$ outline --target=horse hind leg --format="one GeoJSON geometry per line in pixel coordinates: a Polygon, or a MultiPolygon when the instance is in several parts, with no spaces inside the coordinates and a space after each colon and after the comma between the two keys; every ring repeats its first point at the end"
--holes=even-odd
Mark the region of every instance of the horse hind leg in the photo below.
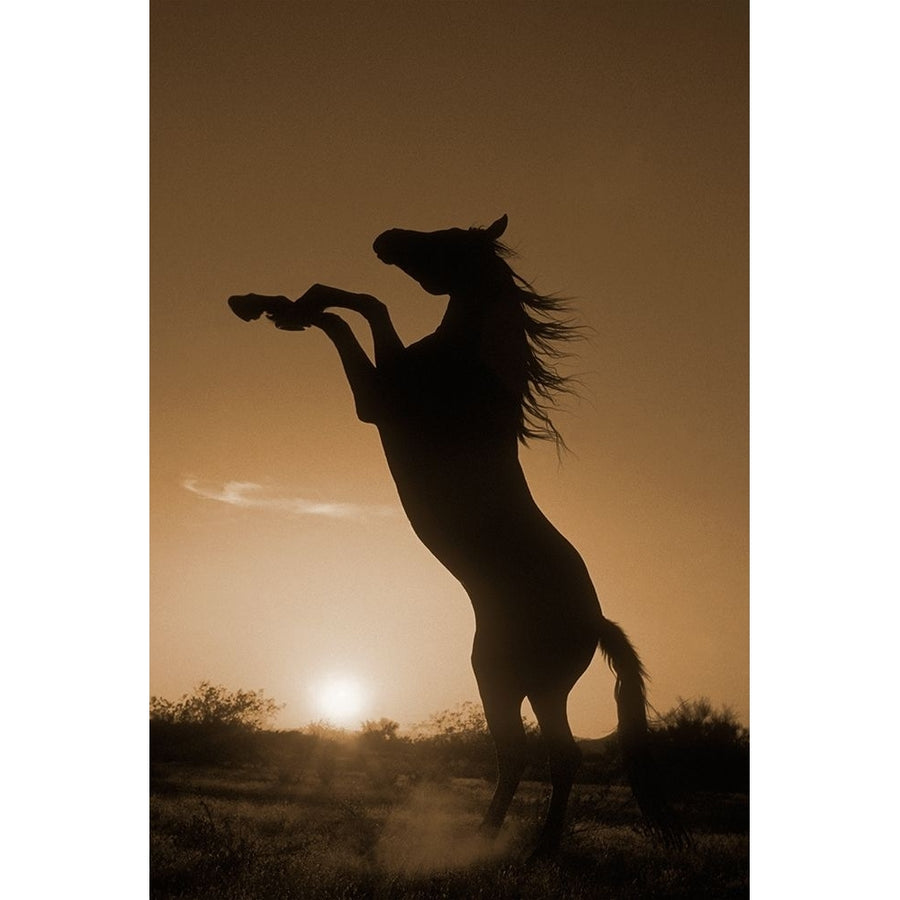
{"type": "Polygon", "coordinates": [[[480,685],[485,716],[496,749],[497,765],[497,782],[493,796],[480,828],[481,832],[489,837],[495,837],[502,825],[518,786],[526,764],[527,754],[526,736],[521,718],[521,704],[524,696],[516,697],[509,694],[495,694],[480,685]]]}
{"type": "Polygon", "coordinates": [[[546,818],[532,858],[552,857],[557,853],[565,824],[566,810],[574,779],[582,760],[582,755],[572,735],[567,716],[567,690],[557,690],[528,697],[539,724],[549,762],[551,783],[551,794],[546,818]]]}

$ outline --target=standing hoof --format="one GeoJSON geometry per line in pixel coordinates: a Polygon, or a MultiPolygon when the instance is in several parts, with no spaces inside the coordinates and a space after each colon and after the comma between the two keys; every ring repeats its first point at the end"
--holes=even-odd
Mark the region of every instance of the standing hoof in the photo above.
{"type": "Polygon", "coordinates": [[[526,863],[529,866],[533,866],[557,862],[559,855],[559,847],[539,843],[527,858],[526,863]]]}
{"type": "Polygon", "coordinates": [[[495,825],[482,823],[479,827],[477,833],[479,840],[486,844],[491,844],[495,842],[499,834],[500,827],[495,825]]]}

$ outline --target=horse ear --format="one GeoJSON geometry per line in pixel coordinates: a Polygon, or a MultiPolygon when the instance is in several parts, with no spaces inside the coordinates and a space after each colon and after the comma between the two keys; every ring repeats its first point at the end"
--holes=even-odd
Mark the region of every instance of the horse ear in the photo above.
{"type": "Polygon", "coordinates": [[[508,216],[504,214],[489,226],[485,231],[487,237],[492,240],[496,240],[505,232],[508,222],[508,216]]]}

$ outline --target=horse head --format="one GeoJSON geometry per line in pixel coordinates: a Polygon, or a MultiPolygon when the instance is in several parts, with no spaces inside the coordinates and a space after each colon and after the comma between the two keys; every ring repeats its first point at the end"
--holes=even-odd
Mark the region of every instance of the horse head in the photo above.
{"type": "Polygon", "coordinates": [[[390,265],[395,265],[420,284],[425,291],[436,296],[466,292],[483,283],[498,260],[496,243],[507,227],[507,216],[503,215],[487,228],[453,228],[429,232],[421,232],[403,229],[391,229],[378,236],[373,243],[373,250],[381,261],[390,265]]]}

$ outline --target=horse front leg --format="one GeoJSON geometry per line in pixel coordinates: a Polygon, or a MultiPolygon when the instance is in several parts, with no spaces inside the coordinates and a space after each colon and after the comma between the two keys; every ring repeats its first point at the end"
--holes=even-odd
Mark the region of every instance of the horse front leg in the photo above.
{"type": "Polygon", "coordinates": [[[357,416],[363,422],[376,423],[382,406],[382,388],[378,371],[358,341],[349,325],[338,315],[331,313],[321,313],[310,323],[325,332],[337,350],[354,399],[357,416]]]}
{"type": "Polygon", "coordinates": [[[356,312],[366,320],[371,332],[376,366],[394,361],[404,350],[404,346],[393,325],[387,306],[372,295],[353,293],[316,283],[296,301],[297,308],[315,315],[317,310],[323,311],[329,308],[341,308],[356,312]]]}
{"type": "Polygon", "coordinates": [[[281,330],[303,330],[317,324],[317,319],[326,309],[335,308],[347,309],[358,313],[364,317],[372,333],[376,365],[393,360],[403,351],[404,346],[395,329],[385,304],[372,295],[356,293],[320,284],[315,284],[294,302],[281,295],[275,296],[252,294],[229,297],[228,303],[233,312],[245,321],[249,321],[260,318],[263,314],[281,330]]]}
{"type": "Polygon", "coordinates": [[[385,304],[372,295],[355,293],[320,284],[313,284],[289,309],[280,306],[270,317],[278,327],[295,327],[292,323],[313,324],[318,315],[329,308],[341,308],[359,313],[366,321],[372,333],[376,365],[391,361],[405,348],[394,327],[385,304]]]}

